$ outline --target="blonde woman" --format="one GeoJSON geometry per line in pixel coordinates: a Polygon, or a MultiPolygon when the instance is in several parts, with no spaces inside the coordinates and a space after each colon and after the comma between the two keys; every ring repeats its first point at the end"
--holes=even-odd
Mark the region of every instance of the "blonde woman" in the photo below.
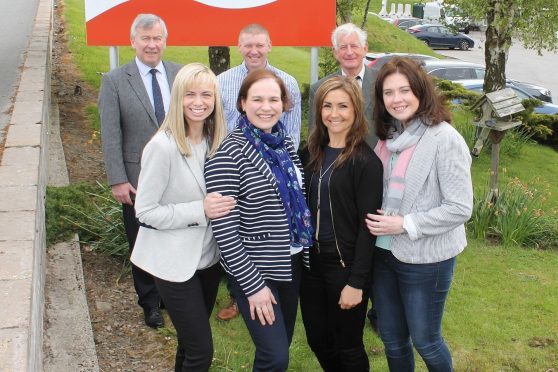
{"type": "Polygon", "coordinates": [[[154,276],[156,285],[177,332],[178,340],[175,367],[175,371],[207,371],[212,363],[213,347],[209,318],[215,302],[220,277],[219,252],[208,219],[221,217],[229,213],[236,203],[232,197],[224,197],[217,193],[207,194],[203,172],[206,158],[215,152],[226,134],[226,129],[217,80],[209,68],[199,63],[193,63],[183,67],[176,76],[172,89],[169,112],[160,129],[145,147],[142,158],[135,208],[141,226],[131,259],[134,264],[154,276]]]}

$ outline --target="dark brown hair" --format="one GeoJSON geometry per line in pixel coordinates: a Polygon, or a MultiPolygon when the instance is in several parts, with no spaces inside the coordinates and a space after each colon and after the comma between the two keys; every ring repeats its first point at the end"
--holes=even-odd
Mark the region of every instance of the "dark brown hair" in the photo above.
{"type": "Polygon", "coordinates": [[[364,101],[360,87],[354,78],[343,76],[335,76],[323,82],[317,90],[314,101],[315,118],[314,129],[310,135],[308,141],[308,150],[310,155],[310,159],[308,165],[309,169],[316,171],[321,168],[325,155],[325,149],[329,142],[329,134],[327,128],[323,122],[321,114],[324,100],[329,93],[336,90],[340,90],[348,94],[354,109],[355,120],[347,134],[346,141],[346,145],[339,157],[334,167],[338,167],[348,160],[358,155],[358,147],[363,141],[368,132],[368,124],[364,112],[364,101]]]}
{"type": "Polygon", "coordinates": [[[451,114],[448,109],[444,105],[444,101],[441,95],[437,91],[435,86],[431,78],[417,62],[408,58],[400,57],[395,57],[387,63],[380,69],[375,83],[374,92],[374,119],[377,136],[384,141],[388,136],[389,129],[392,125],[393,118],[388,112],[385,106],[383,98],[383,87],[385,79],[392,74],[399,73],[403,75],[408,79],[411,90],[419,101],[419,107],[411,119],[420,118],[425,125],[436,125],[443,121],[451,122],[451,114]]]}
{"type": "Polygon", "coordinates": [[[242,84],[240,88],[237,100],[237,109],[241,114],[245,114],[245,113],[242,107],[242,100],[246,100],[248,96],[248,92],[252,85],[257,82],[264,79],[272,79],[279,85],[281,93],[281,97],[283,108],[283,112],[289,110],[291,106],[290,96],[282,79],[272,72],[268,70],[264,69],[260,69],[251,72],[247,75],[242,84]]]}

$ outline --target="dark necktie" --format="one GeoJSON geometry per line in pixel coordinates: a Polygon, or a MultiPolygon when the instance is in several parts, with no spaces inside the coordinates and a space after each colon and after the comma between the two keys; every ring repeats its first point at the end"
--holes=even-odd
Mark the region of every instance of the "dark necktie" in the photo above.
{"type": "Polygon", "coordinates": [[[361,75],[357,75],[355,78],[355,81],[360,85],[358,86],[362,87],[362,80],[360,76],[361,75]]]}
{"type": "Polygon", "coordinates": [[[151,69],[150,72],[152,75],[152,89],[155,115],[157,119],[159,125],[162,123],[165,117],[165,112],[164,107],[161,90],[157,79],[156,75],[158,71],[157,69],[151,69]]]}

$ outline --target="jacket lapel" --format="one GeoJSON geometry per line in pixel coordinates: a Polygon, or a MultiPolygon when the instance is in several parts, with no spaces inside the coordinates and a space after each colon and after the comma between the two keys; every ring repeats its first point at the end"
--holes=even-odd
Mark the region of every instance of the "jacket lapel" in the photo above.
{"type": "Polygon", "coordinates": [[[408,212],[411,205],[413,205],[426,179],[430,173],[430,171],[435,159],[437,150],[437,143],[435,138],[434,138],[437,132],[436,127],[428,127],[422,138],[420,140],[416,147],[411,160],[408,165],[405,177],[405,189],[401,207],[401,211],[408,212]]]}
{"type": "Polygon", "coordinates": [[[203,169],[201,169],[199,163],[197,163],[197,159],[193,156],[183,156],[187,165],[191,171],[196,181],[203,193],[204,194],[206,194],[206,190],[205,181],[203,173],[203,169]]]}
{"type": "Polygon", "coordinates": [[[127,65],[126,71],[128,75],[128,80],[132,89],[137,96],[139,100],[142,104],[151,119],[152,124],[157,128],[159,127],[152,104],[151,103],[141,76],[137,67],[135,60],[127,65]]]}
{"type": "Polygon", "coordinates": [[[369,68],[365,66],[365,72],[363,78],[362,85],[362,89],[365,106],[365,112],[372,111],[372,100],[373,82],[375,79],[375,73],[369,68]]]}
{"type": "Polygon", "coordinates": [[[172,89],[173,83],[175,78],[178,71],[178,70],[174,68],[174,66],[164,61],[163,60],[163,65],[164,65],[168,83],[171,91],[172,89]]]}

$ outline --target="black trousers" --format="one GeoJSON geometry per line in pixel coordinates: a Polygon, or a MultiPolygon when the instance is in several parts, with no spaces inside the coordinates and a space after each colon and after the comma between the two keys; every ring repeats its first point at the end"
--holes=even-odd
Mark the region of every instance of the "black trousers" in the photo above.
{"type": "Polygon", "coordinates": [[[178,342],[175,363],[175,372],[197,371],[204,372],[210,368],[213,355],[213,342],[209,319],[213,309],[217,295],[219,282],[221,277],[221,269],[219,263],[208,268],[196,271],[193,277],[184,282],[170,282],[155,277],[155,282],[170,317],[177,332],[178,342]]]}
{"type": "Polygon", "coordinates": [[[341,291],[347,283],[350,273],[350,268],[343,268],[339,263],[337,251],[317,253],[311,248],[310,257],[310,270],[303,270],[302,275],[300,300],[301,312],[309,346],[316,356],[321,366],[325,372],[352,372],[369,371],[369,363],[363,341],[363,332],[365,321],[367,302],[367,292],[363,293],[363,301],[354,308],[347,310],[341,309],[338,303],[341,291]]]}
{"type": "MultiPolygon", "coordinates": [[[[140,268],[132,264],[132,276],[136,292],[138,296],[138,304],[145,309],[149,309],[159,307],[160,299],[154,280],[153,276],[140,268]]],[[[134,206],[123,204],[123,220],[130,253],[132,252],[137,236],[139,230],[139,226],[136,218],[134,206]]]]}

